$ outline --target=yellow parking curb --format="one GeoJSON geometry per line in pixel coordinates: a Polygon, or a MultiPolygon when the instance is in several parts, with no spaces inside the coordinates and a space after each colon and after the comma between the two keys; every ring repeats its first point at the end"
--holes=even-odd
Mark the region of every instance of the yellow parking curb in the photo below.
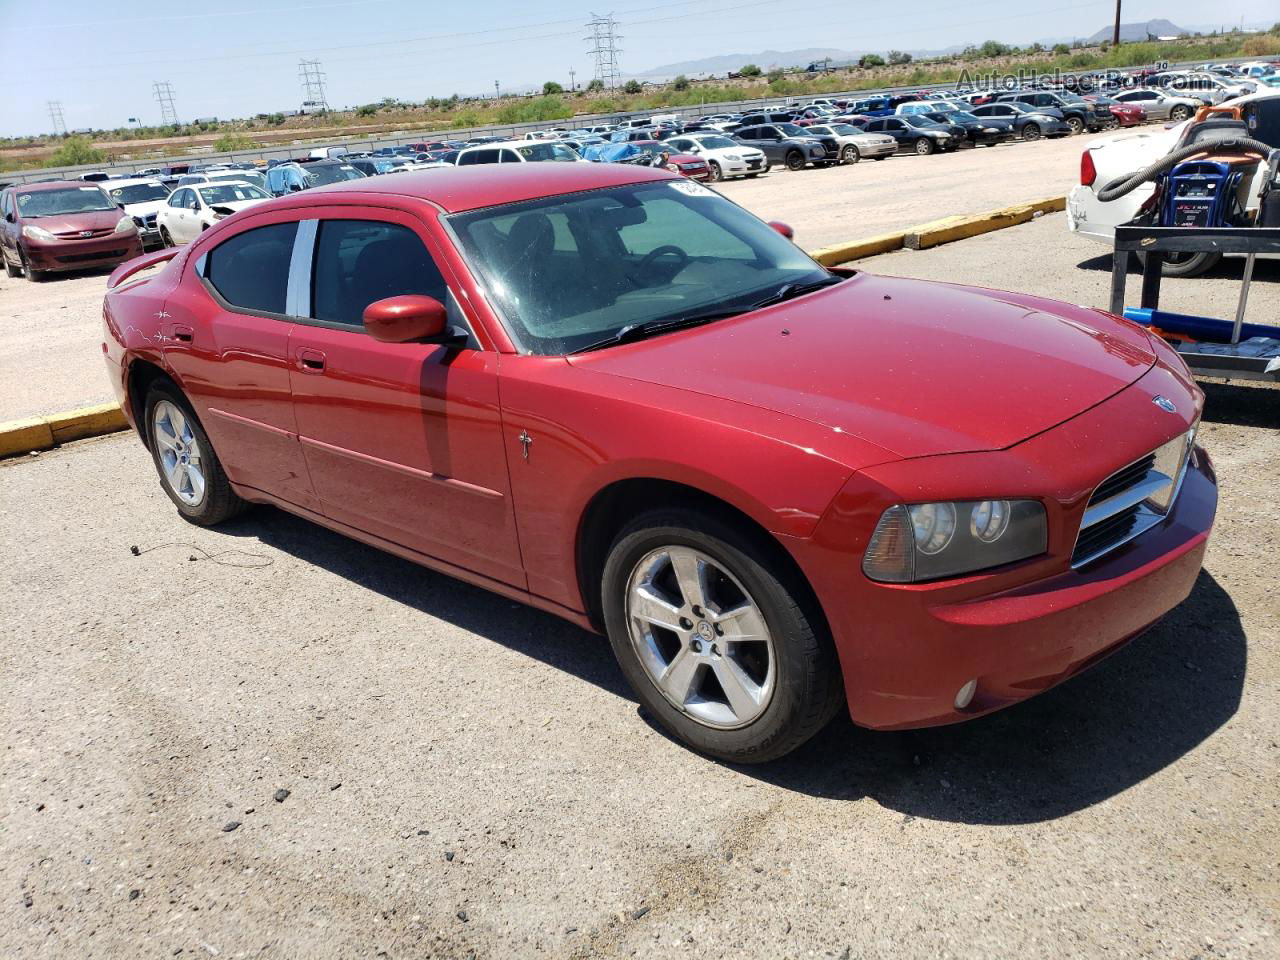
{"type": "Polygon", "coordinates": [[[906,231],[897,231],[865,238],[852,242],[833,245],[810,251],[810,256],[823,265],[829,267],[903,248],[906,235],[906,231]]]}
{"type": "Polygon", "coordinates": [[[1065,195],[1015,205],[979,214],[950,217],[913,227],[907,231],[904,246],[911,250],[919,250],[1001,229],[1026,222],[1044,213],[1061,211],[1065,209],[1065,195]]]}
{"type": "Polygon", "coordinates": [[[904,248],[918,250],[978,235],[1029,221],[1039,214],[1065,210],[1065,195],[1017,204],[978,214],[949,217],[910,227],[904,230],[872,236],[855,241],[825,247],[810,251],[810,255],[820,263],[829,267],[904,248]]]}
{"type": "Polygon", "coordinates": [[[0,424],[0,458],[25,454],[35,451],[48,449],[70,441],[117,432],[128,428],[128,423],[119,405],[114,403],[106,403],[41,417],[23,419],[0,424]]]}

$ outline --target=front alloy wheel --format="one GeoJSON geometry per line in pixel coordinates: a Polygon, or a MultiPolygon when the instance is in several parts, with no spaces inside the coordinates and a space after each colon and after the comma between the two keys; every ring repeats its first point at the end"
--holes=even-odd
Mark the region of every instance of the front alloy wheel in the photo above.
{"type": "Polygon", "coordinates": [[[1041,129],[1038,124],[1032,123],[1027,123],[1023,129],[1022,136],[1025,141],[1036,141],[1040,139],[1041,135],[1041,129]]]}
{"type": "Polygon", "coordinates": [[[793,172],[803,170],[806,165],[806,161],[804,155],[799,151],[791,151],[786,155],[785,162],[787,168],[793,172]]]}
{"type": "Polygon", "coordinates": [[[860,158],[860,153],[857,147],[852,144],[848,144],[841,150],[840,161],[843,164],[854,164],[859,162],[860,158]]]}
{"type": "Polygon", "coordinates": [[[1185,105],[1178,105],[1173,107],[1170,113],[1170,121],[1180,122],[1186,120],[1190,115],[1190,109],[1185,105]]]}
{"type": "Polygon", "coordinates": [[[1070,128],[1072,135],[1077,135],[1084,132],[1084,124],[1083,120],[1075,116],[1071,116],[1066,119],[1067,124],[1070,128]]]}
{"type": "Polygon", "coordinates": [[[929,155],[934,152],[934,146],[933,141],[926,137],[922,137],[916,140],[914,147],[915,153],[922,156],[929,155]]]}
{"type": "Polygon", "coordinates": [[[701,752],[733,762],[763,762],[785,755],[821,729],[843,703],[843,685],[834,647],[804,582],[778,549],[725,516],[687,508],[671,508],[644,513],[618,534],[605,562],[600,593],[609,641],[629,683],[646,710],[671,733],[701,752]]]}
{"type": "Polygon", "coordinates": [[[713,160],[708,163],[710,174],[708,179],[712,182],[721,182],[724,178],[723,172],[718,162],[713,160]]]}

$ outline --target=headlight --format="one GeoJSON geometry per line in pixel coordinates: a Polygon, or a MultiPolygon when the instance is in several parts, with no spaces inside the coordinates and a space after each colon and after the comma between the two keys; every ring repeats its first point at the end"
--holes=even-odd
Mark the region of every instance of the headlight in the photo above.
{"type": "Polygon", "coordinates": [[[1043,505],[1036,500],[992,500],[930,503],[892,506],[881,515],[863,558],[863,572],[872,580],[891,583],[910,583],[963,575],[1035,556],[1047,550],[1047,521],[1043,505]]]}
{"type": "Polygon", "coordinates": [[[33,225],[25,225],[22,229],[22,235],[32,240],[46,242],[50,242],[56,239],[52,233],[40,227],[33,225]]]}
{"type": "Polygon", "coordinates": [[[743,158],[736,154],[728,154],[724,155],[725,160],[735,161],[739,161],[743,158]]]}
{"type": "Polygon", "coordinates": [[[113,231],[118,234],[123,233],[131,233],[137,231],[137,227],[132,217],[128,216],[124,216],[119,220],[113,231]]]}

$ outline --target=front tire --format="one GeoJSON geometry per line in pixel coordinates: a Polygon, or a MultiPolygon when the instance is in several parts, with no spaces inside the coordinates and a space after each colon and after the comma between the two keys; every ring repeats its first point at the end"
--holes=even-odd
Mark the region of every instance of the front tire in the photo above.
{"type": "Polygon", "coordinates": [[[160,226],[160,235],[163,247],[166,248],[171,248],[176,246],[169,232],[165,226],[160,226]]]}
{"type": "Polygon", "coordinates": [[[640,701],[666,729],[697,751],[731,762],[765,762],[783,756],[810,738],[828,722],[843,702],[841,675],[833,646],[818,616],[806,609],[804,586],[760,542],[721,518],[689,508],[656,509],[637,518],[614,539],[602,577],[602,600],[609,639],[623,671],[640,701]]]}
{"type": "Polygon", "coordinates": [[[789,171],[797,172],[804,169],[806,165],[806,161],[804,155],[799,151],[790,151],[785,158],[785,164],[789,171]]]}
{"type": "Polygon", "coordinates": [[[713,160],[708,162],[709,169],[710,173],[709,178],[711,182],[721,182],[724,178],[723,172],[718,162],[713,160]]]}
{"type": "Polygon", "coordinates": [[[861,158],[860,153],[856,145],[849,144],[842,148],[839,162],[842,164],[855,164],[859,162],[861,158]]]}
{"type": "Polygon", "coordinates": [[[1084,132],[1084,122],[1080,118],[1073,116],[1066,118],[1066,123],[1071,129],[1071,135],[1078,135],[1084,132]]]}
{"type": "Polygon", "coordinates": [[[1190,108],[1185,105],[1175,105],[1170,112],[1170,120],[1174,122],[1180,122],[1186,120],[1191,114],[1190,108]]]}
{"type": "Polygon", "coordinates": [[[932,140],[925,137],[921,137],[914,142],[914,152],[920,156],[926,156],[932,154],[935,148],[932,140]]]}
{"type": "Polygon", "coordinates": [[[1022,135],[1024,141],[1036,141],[1040,139],[1042,131],[1038,124],[1030,123],[1023,128],[1022,135]]]}
{"type": "Polygon", "coordinates": [[[208,437],[181,391],[169,381],[156,381],[148,393],[145,408],[147,439],[162,487],[184,518],[199,526],[212,526],[243,512],[249,505],[234,492],[208,437]]]}
{"type": "Polygon", "coordinates": [[[34,270],[30,265],[29,259],[20,252],[20,256],[22,267],[22,271],[28,281],[34,283],[40,283],[46,278],[43,271],[34,270]]]}

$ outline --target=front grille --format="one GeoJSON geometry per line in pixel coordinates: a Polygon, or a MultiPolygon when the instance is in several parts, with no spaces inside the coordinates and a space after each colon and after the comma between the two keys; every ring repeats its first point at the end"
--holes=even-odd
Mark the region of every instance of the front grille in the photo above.
{"type": "Polygon", "coordinates": [[[92,253],[58,256],[56,259],[61,263],[68,264],[106,259],[117,257],[123,257],[126,252],[125,248],[117,250],[109,250],[92,253]]]}
{"type": "Polygon", "coordinates": [[[87,231],[74,231],[62,232],[55,235],[60,239],[69,240],[77,240],[98,238],[109,235],[112,231],[109,229],[95,229],[87,231]],[[85,236],[86,232],[89,236],[85,236]]]}
{"type": "Polygon", "coordinates": [[[1107,477],[1096,487],[1087,504],[1071,559],[1073,568],[1080,568],[1101,558],[1160,523],[1172,507],[1184,476],[1189,452],[1193,446],[1195,431],[1194,427],[1145,456],[1119,469],[1107,477]]]}

